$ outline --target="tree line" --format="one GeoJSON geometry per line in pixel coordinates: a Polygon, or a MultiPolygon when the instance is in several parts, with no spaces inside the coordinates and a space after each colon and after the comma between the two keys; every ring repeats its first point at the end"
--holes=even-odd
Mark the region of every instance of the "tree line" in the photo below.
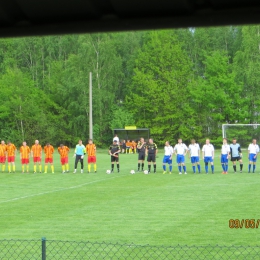
{"type": "Polygon", "coordinates": [[[184,141],[195,137],[200,143],[207,137],[214,142],[221,142],[221,124],[226,123],[259,123],[260,105],[260,28],[257,24],[251,26],[236,26],[171,30],[90,34],[4,39],[0,39],[0,138],[18,143],[25,140],[29,143],[38,138],[42,143],[49,142],[55,145],[62,143],[73,146],[78,139],[87,140],[89,129],[88,121],[89,111],[89,72],[93,72],[93,106],[94,140],[99,145],[105,145],[111,141],[113,128],[122,128],[126,125],[135,125],[141,128],[150,128],[152,136],[158,144],[163,144],[166,139],[173,140],[182,137],[184,141]]]}

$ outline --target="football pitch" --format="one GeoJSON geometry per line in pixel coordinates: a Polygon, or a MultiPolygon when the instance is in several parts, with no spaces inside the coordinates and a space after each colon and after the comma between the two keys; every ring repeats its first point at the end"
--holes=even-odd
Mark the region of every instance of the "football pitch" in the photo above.
{"type": "Polygon", "coordinates": [[[105,150],[99,150],[97,156],[97,173],[88,174],[86,160],[83,174],[79,173],[80,165],[76,174],[72,173],[74,160],[71,153],[69,158],[70,168],[70,173],[62,174],[58,153],[55,154],[55,173],[51,175],[49,167],[47,174],[32,174],[32,161],[30,165],[31,174],[22,174],[18,157],[16,161],[16,173],[0,173],[0,205],[1,209],[0,222],[0,239],[39,239],[43,237],[54,240],[90,241],[160,245],[243,245],[259,245],[260,237],[260,228],[229,228],[229,219],[251,219],[260,220],[259,196],[260,192],[260,164],[256,169],[256,174],[247,174],[248,159],[244,158],[244,172],[234,174],[230,161],[228,175],[222,175],[219,154],[215,156],[215,174],[205,174],[204,165],[201,161],[202,173],[193,175],[188,157],[186,155],[187,175],[178,175],[177,164],[173,162],[173,173],[163,175],[162,164],[163,153],[159,153],[157,160],[157,173],[146,175],[142,173],[130,174],[130,170],[137,169],[137,154],[120,155],[120,173],[116,172],[112,174],[106,174],[106,170],[110,168],[110,157],[105,150]]]}

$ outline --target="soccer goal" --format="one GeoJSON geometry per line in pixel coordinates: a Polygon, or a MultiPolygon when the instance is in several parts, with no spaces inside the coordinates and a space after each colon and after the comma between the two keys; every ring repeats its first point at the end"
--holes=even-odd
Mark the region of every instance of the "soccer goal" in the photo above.
{"type": "Polygon", "coordinates": [[[248,144],[252,142],[252,139],[257,139],[259,143],[260,141],[260,124],[223,124],[222,127],[222,132],[223,138],[227,138],[230,143],[234,137],[235,137],[242,147],[244,147],[248,146],[248,144]]]}

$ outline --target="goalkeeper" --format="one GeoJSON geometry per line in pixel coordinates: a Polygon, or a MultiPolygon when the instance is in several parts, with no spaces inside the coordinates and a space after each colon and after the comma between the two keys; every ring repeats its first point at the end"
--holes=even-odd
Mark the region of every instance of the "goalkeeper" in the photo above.
{"type": "Polygon", "coordinates": [[[82,144],[82,140],[79,140],[78,144],[76,145],[74,157],[75,157],[75,163],[74,172],[72,173],[76,173],[77,169],[78,162],[80,161],[81,165],[81,173],[83,173],[84,163],[83,165],[83,160],[84,156],[86,153],[86,149],[84,145],[82,144]]]}

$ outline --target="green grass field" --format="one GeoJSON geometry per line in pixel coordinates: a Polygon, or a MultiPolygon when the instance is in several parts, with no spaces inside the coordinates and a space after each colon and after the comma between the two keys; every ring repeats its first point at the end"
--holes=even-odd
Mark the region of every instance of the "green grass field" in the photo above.
{"type": "MultiPolygon", "coordinates": [[[[85,174],[72,174],[74,160],[70,153],[70,173],[62,174],[58,154],[55,155],[55,174],[45,174],[21,174],[21,166],[18,159],[16,165],[17,173],[0,173],[0,205],[1,209],[0,220],[0,239],[39,239],[44,236],[48,239],[55,240],[98,241],[159,245],[209,245],[259,245],[260,237],[260,229],[248,229],[244,228],[234,229],[229,228],[229,219],[260,219],[259,193],[260,177],[260,166],[257,166],[257,174],[247,174],[248,159],[244,158],[244,169],[243,173],[234,174],[230,162],[228,175],[222,175],[219,154],[215,159],[215,174],[204,174],[204,164],[202,163],[203,174],[192,174],[191,165],[186,157],[188,175],[178,175],[177,166],[174,162],[173,174],[162,175],[162,152],[157,160],[157,173],[146,175],[142,173],[130,174],[130,170],[137,168],[137,154],[120,155],[120,173],[106,174],[106,170],[110,168],[110,158],[105,150],[98,152],[97,159],[98,173],[87,174],[87,168],[85,163],[85,174]]],[[[29,168],[33,169],[32,162],[29,168]]]]}

